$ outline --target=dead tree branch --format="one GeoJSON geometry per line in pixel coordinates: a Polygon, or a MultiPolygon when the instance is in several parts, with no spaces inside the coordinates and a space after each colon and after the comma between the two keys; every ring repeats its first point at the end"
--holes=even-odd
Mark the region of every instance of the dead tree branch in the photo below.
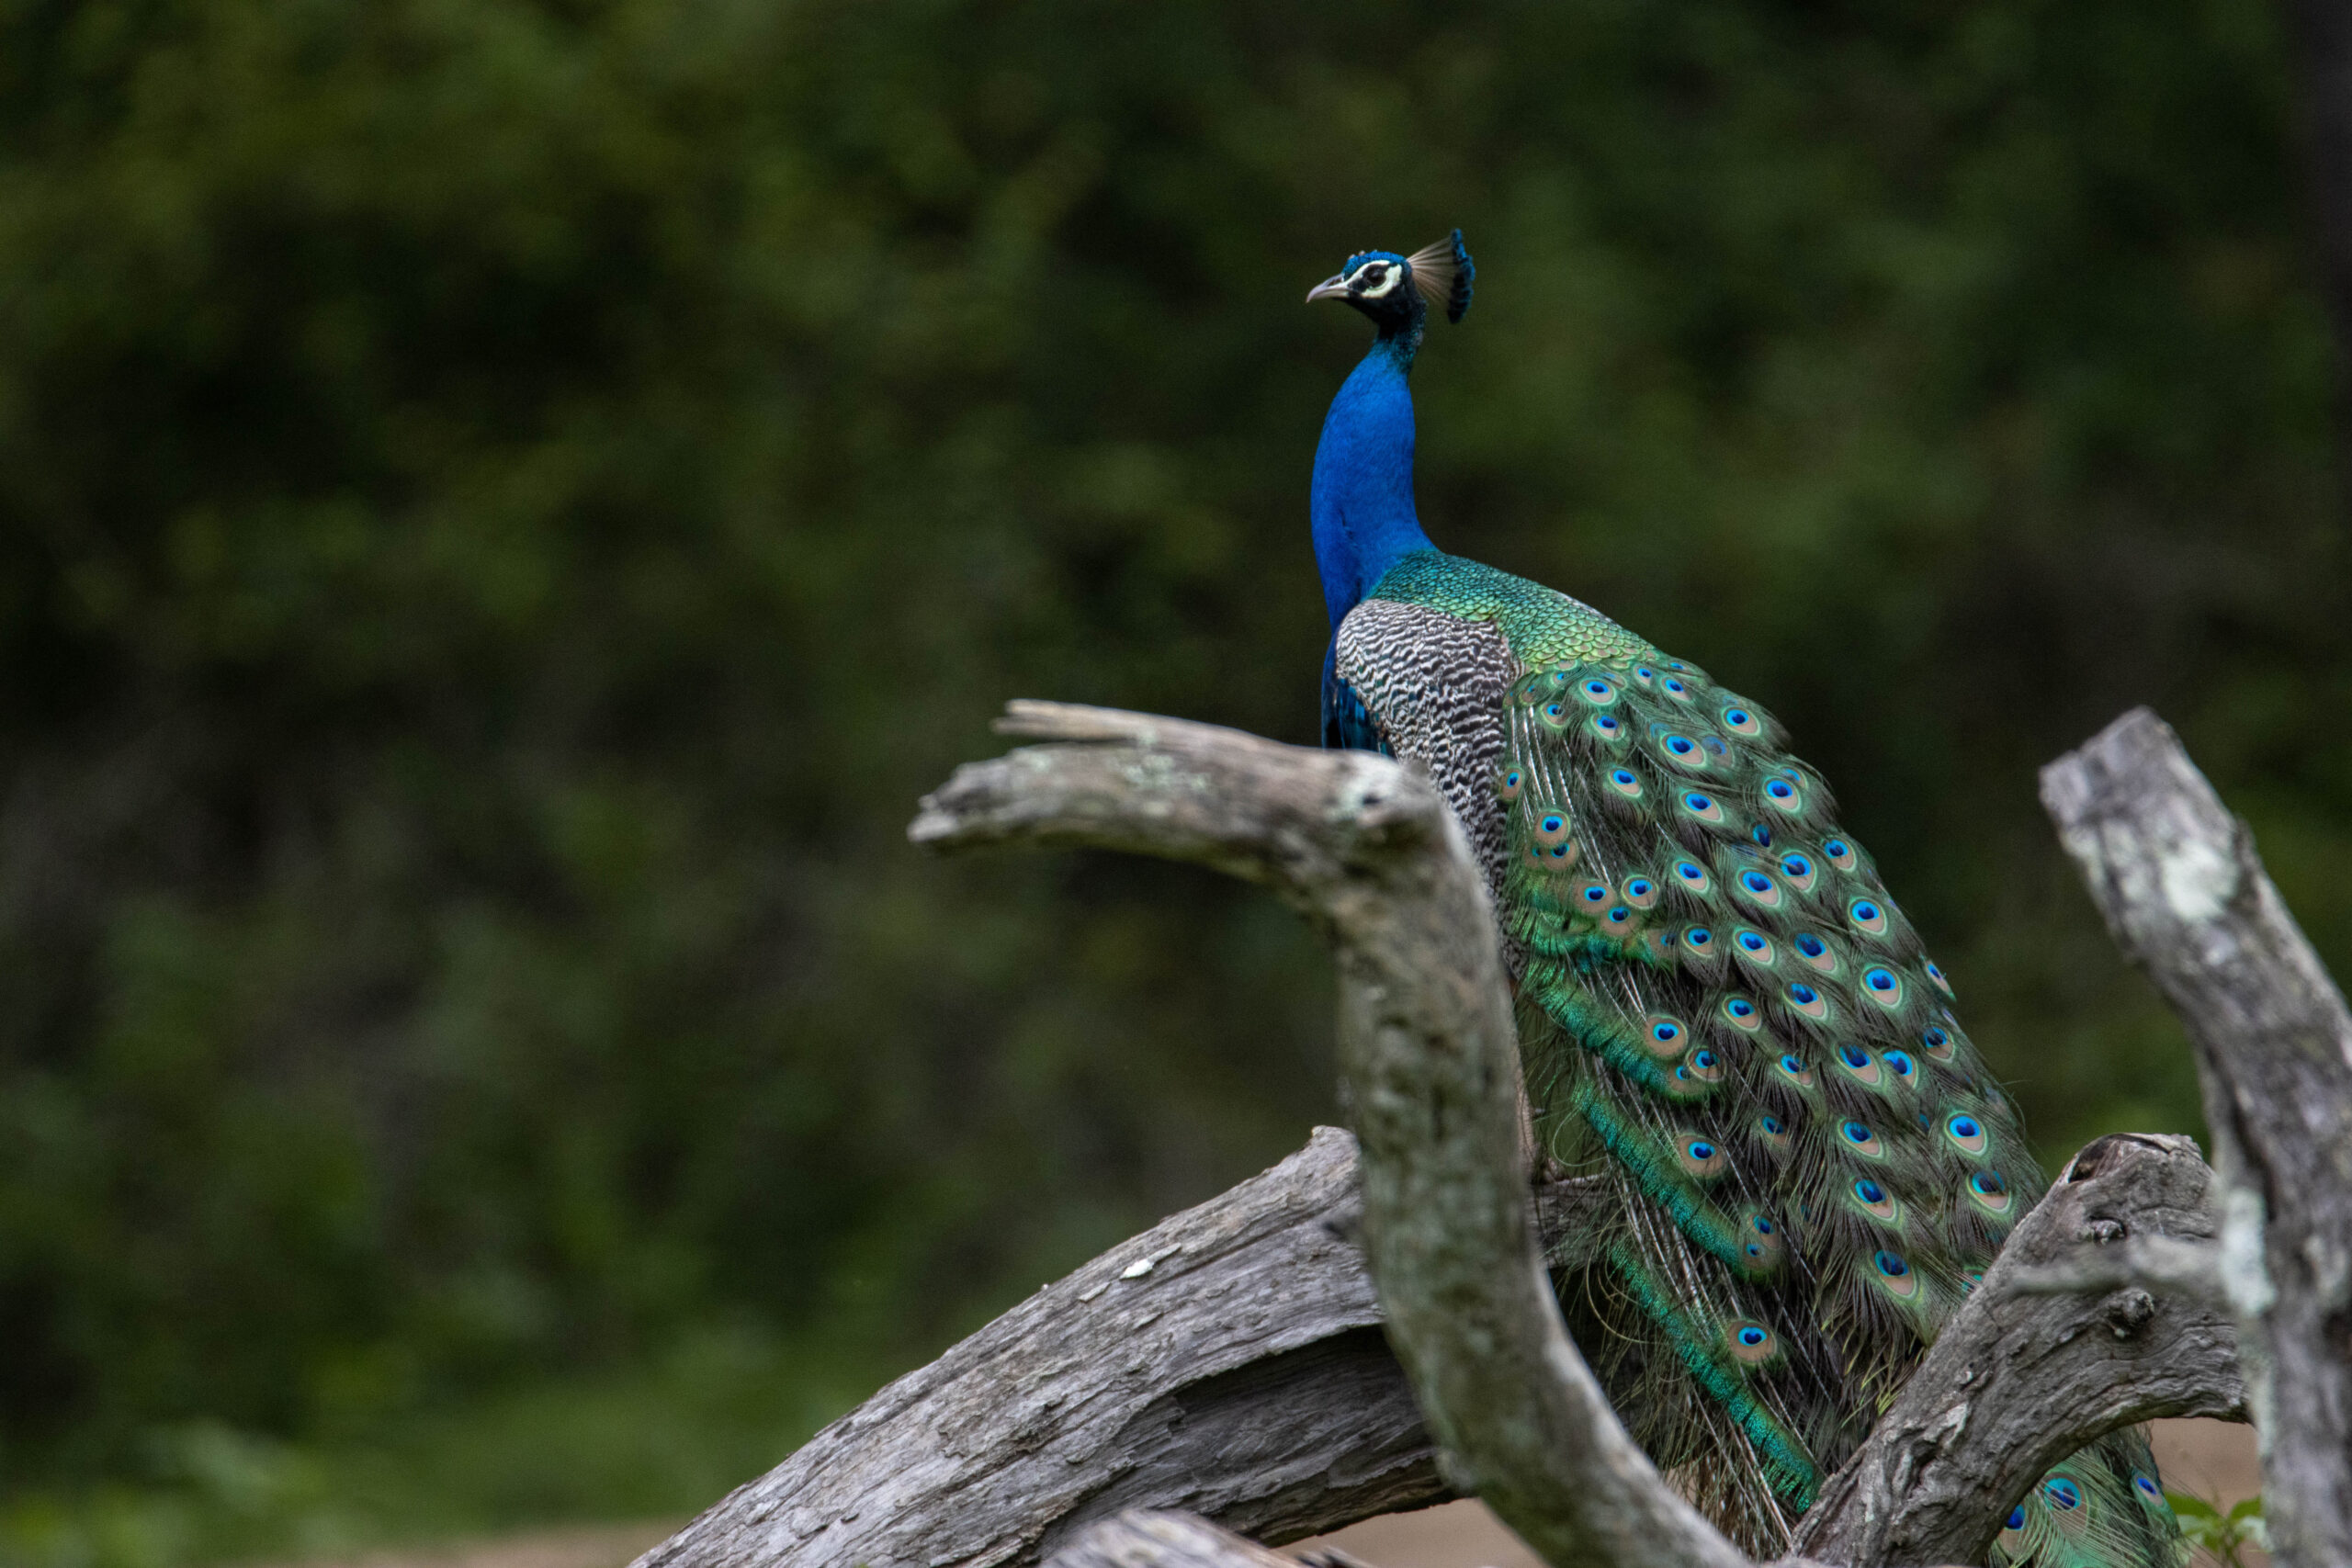
{"type": "MultiPolygon", "coordinates": [[[[1353,1140],[1327,1128],[1300,1155],[1098,1258],[880,1393],[639,1561],[643,1568],[978,1568],[1080,1551],[1082,1532],[1125,1509],[1184,1507],[1275,1542],[1451,1495],[1403,1373],[1387,1353],[1362,1253],[1353,1140]]],[[[1442,1159],[1483,1161],[1491,1201],[1469,1217],[1499,1260],[1441,1257],[1437,1279],[1483,1274],[1465,1308],[1421,1288],[1422,1332],[1510,1333],[1544,1319],[1516,1375],[1566,1383],[1570,1398],[1516,1393],[1519,1417],[1586,1423],[1544,1461],[1563,1485],[1598,1471],[1601,1488],[1666,1516],[1681,1507],[1627,1441],[1562,1334],[1534,1258],[1516,1129],[1515,1060],[1488,1061],[1501,984],[1492,962],[1428,930],[1446,918],[1483,943],[1489,918],[1453,829],[1427,786],[1381,759],[1295,750],[1226,730],[1123,714],[1021,704],[1009,728],[1057,741],[966,770],[928,801],[912,834],[927,843],[1080,842],[1201,859],[1274,886],[1331,933],[1340,951],[1354,1113],[1395,1142],[1438,1136],[1438,1154],[1386,1178],[1390,1203],[1430,1203],[1434,1225],[1457,1224],[1442,1159]]],[[[2160,1414],[2230,1414],[2243,1404],[2225,1327],[2197,1302],[2127,1286],[2106,1297],[2046,1294],[2048,1271],[2110,1272],[2120,1249],[2201,1246],[2219,1227],[2202,1202],[2207,1176],[2184,1140],[2123,1138],[2091,1145],[2014,1235],[2004,1262],[1962,1308],[1870,1443],[1831,1481],[1799,1544],[1816,1560],[1860,1564],[1971,1560],[2045,1460],[2118,1425],[2160,1414]]],[[[1539,1232],[1555,1262],[1571,1260],[1586,1186],[1538,1184],[1539,1232]]],[[[1195,1561],[1218,1536],[1132,1529],[1112,1534],[1130,1568],[1161,1551],[1195,1561]]],[[[1637,1562],[1589,1514],[1571,1523],[1588,1543],[1555,1561],[1637,1562]]],[[[1450,1392],[1480,1398],[1489,1384],[1453,1366],[1450,1392]]],[[[1701,1522],[1714,1562],[1745,1562],[1701,1522]]],[[[1416,1235],[1391,1252],[1444,1245],[1416,1235]]],[[[1482,1474],[1448,1466],[1464,1491],[1482,1474]]]]}
{"type": "Polygon", "coordinates": [[[1055,1559],[1056,1568],[1298,1568],[1293,1562],[1195,1517],[1184,1514],[1135,1509],[1091,1527],[1055,1559]]]}
{"type": "MultiPolygon", "coordinates": [[[[1403,1375],[1382,1339],[1373,1287],[1359,1247],[1353,1138],[1328,1128],[1276,1168],[1114,1248],[879,1393],[647,1556],[646,1568],[905,1568],[932,1562],[1027,1563],[1062,1551],[1083,1530],[1124,1508],[1188,1509],[1259,1540],[1277,1543],[1453,1496],[1403,1375]]],[[[2008,1505],[2006,1449],[2018,1430],[2058,1429],[2081,1409],[2114,1409],[2114,1423],[2165,1413],[2228,1414],[2238,1397],[2225,1332],[2199,1353],[2198,1337],[2160,1292],[2147,1322],[2109,1320],[2105,1300],[2012,1304],[1982,1289],[1947,1328],[1942,1346],[1993,1346],[1988,1354],[1931,1356],[1875,1438],[1829,1484],[1803,1540],[1806,1552],[1827,1562],[1971,1561],[1969,1551],[1919,1544],[1988,1529],[2008,1505]],[[2128,1404],[2150,1368],[2185,1391],[2176,1408],[2128,1404]],[[1938,1510],[1927,1528],[1907,1522],[1911,1509],[1938,1510]],[[2030,1357],[2013,1375],[2000,1360],[2030,1357]]],[[[2103,1267],[2113,1247],[2212,1235],[2214,1215],[2182,1208],[2177,1145],[2158,1138],[2159,1158],[2101,1165],[2095,1213],[2066,1182],[2022,1223],[2009,1246],[2022,1262],[2052,1255],[2075,1269],[2103,1267]],[[2128,1239],[2076,1244],[2111,1224],[2128,1239]]],[[[1574,1179],[1537,1183],[1539,1228],[1554,1267],[1574,1266],[1592,1185],[1574,1179]]]]}
{"type": "Polygon", "coordinates": [[[2247,829],[2229,813],[2169,729],[2154,713],[2139,708],[2042,772],[2041,797],[2120,946],[2148,971],[2188,1029],[2222,1188],[2218,1275],[2239,1320],[2254,1419],[2262,1436],[2266,1513],[2276,1562],[2296,1565],[2352,1563],[2352,1015],[2267,875],[2247,829]]]}
{"type": "MultiPolygon", "coordinates": [[[[641,1559],[640,1568],[915,1568],[931,1563],[1029,1563],[1061,1548],[1082,1527],[1129,1507],[1185,1508],[1275,1543],[1452,1497],[1402,1371],[1383,1341],[1374,1292],[1355,1237],[1360,1220],[1354,1138],[1328,1127],[1279,1166],[1131,1239],[1046,1287],[926,1366],[897,1381],[641,1559]]],[[[1571,1261],[1589,1184],[1560,1179],[1537,1189],[1546,1237],[1571,1261]]]]}
{"type": "Polygon", "coordinates": [[[1439,1443],[1442,1471],[1462,1490],[1474,1491],[1550,1562],[1611,1562],[1630,1568],[1742,1568],[1747,1560],[1666,1484],[1616,1421],[1598,1383],[1569,1342],[1552,1298],[1530,1212],[1520,1120],[1516,1038],[1484,886],[1452,814],[1425,778],[1374,755],[1296,750],[1220,728],[1103,710],[1016,703],[1004,728],[1053,742],[961,770],[926,803],[910,835],[939,846],[1015,841],[1104,845],[1199,862],[1266,884],[1306,913],[1330,937],[1340,974],[1341,1085],[1359,1138],[1364,1243],[1392,1344],[1439,1443]]]}

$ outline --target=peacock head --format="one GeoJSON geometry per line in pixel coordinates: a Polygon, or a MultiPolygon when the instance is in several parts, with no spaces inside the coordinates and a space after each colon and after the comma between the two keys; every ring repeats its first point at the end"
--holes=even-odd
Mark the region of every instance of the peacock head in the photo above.
{"type": "Polygon", "coordinates": [[[1310,290],[1306,300],[1339,299],[1370,318],[1385,335],[1419,329],[1429,308],[1442,306],[1449,322],[1458,322],[1470,306],[1475,268],[1459,230],[1408,256],[1387,251],[1367,251],[1350,257],[1340,272],[1310,290]]]}

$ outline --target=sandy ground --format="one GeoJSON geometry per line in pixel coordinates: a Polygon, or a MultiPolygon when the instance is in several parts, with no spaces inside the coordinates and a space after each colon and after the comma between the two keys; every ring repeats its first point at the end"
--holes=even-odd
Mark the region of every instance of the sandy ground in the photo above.
{"type": "MultiPolygon", "coordinates": [[[[1465,1501],[1408,1514],[1386,1516],[1283,1549],[1293,1557],[1318,1544],[1335,1545],[1377,1568],[1544,1568],[1539,1559],[1480,1504],[1465,1501]]],[[[548,1532],[371,1555],[340,1563],[313,1563],[306,1568],[620,1568],[672,1531],[675,1520],[548,1532]]],[[[2252,1429],[2246,1427],[2203,1420],[2156,1422],[2155,1448],[2168,1487],[2227,1506],[2258,1492],[2259,1480],[2252,1429]]]]}

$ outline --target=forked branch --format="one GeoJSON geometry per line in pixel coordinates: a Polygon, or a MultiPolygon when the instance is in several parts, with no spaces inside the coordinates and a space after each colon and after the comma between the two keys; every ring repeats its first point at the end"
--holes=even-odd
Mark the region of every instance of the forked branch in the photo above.
{"type": "Polygon", "coordinates": [[[1547,1561],[1658,1568],[1743,1568],[1747,1560],[1662,1480],[1615,1419],[1598,1382],[1569,1342],[1552,1298],[1531,1213],[1520,1123],[1517,1043],[1485,888],[1452,814],[1425,778],[1376,755],[1291,749],[1230,730],[1114,711],[1016,703],[1002,728],[1049,743],[961,770],[927,802],[910,836],[940,846],[1015,841],[1095,844],[1200,862],[1267,884],[1328,932],[1340,972],[1341,1085],[1360,1145],[1363,1240],[1389,1335],[1456,1487],[1480,1495],[1547,1561]]]}
{"type": "MultiPolygon", "coordinates": [[[[1423,779],[1372,757],[1286,749],[1233,732],[1129,715],[1020,704],[1003,728],[1055,743],[966,769],[927,802],[912,836],[941,846],[1014,840],[1091,843],[1204,861],[1271,884],[1328,931],[1340,967],[1342,1081],[1363,1140],[1365,1233],[1390,1332],[1458,1483],[1480,1495],[1551,1561],[1740,1562],[1746,1559],[1674,1496],[1626,1438],[1560,1325],[1528,1224],[1516,1102],[1518,1063],[1482,886],[1451,817],[1423,779]]],[[[1998,1273],[1947,1330],[1940,1354],[1831,1485],[1800,1544],[1835,1562],[1909,1562],[1976,1557],[2040,1467],[2116,1426],[2170,1413],[2234,1414],[2243,1407],[2227,1327],[2196,1301],[2157,1301],[2135,1288],[2109,1302],[2021,1296],[1998,1273]]],[[[2210,1237],[2205,1169],[2185,1141],[2115,1140],[2077,1162],[2058,1197],[2020,1224],[2012,1272],[2064,1258],[2110,1235],[2210,1237]]]]}
{"type": "MultiPolygon", "coordinates": [[[[1230,730],[1102,710],[1020,704],[1004,728],[1048,742],[965,769],[927,802],[910,834],[927,845],[1085,844],[1197,860],[1272,886],[1333,938],[1342,980],[1344,1088],[1367,1141],[1361,1186],[1352,1139],[1329,1129],[1280,1167],[1112,1250],[882,1393],[642,1560],[663,1568],[835,1568],[1027,1562],[1055,1553],[1061,1567],[1205,1568],[1234,1538],[1152,1511],[1184,1507],[1273,1543],[1462,1491],[1478,1491],[1555,1562],[1747,1562],[1667,1489],[1621,1429],[1559,1325],[1536,1253],[1571,1263],[1586,1184],[1538,1182],[1533,1230],[1517,1132],[1516,1061],[1483,892],[1449,817],[1425,782],[1383,759],[1284,748],[1230,730]],[[1358,1235],[1369,1233],[1383,1287],[1376,1306],[1358,1235]],[[1381,1305],[1414,1383],[1380,1345],[1381,1305]],[[1414,1396],[1449,1450],[1442,1472],[1414,1396]]],[[[2118,1425],[2166,1414],[2236,1415],[2244,1408],[2227,1321],[2198,1292],[2147,1287],[2136,1266],[2211,1244],[2210,1176],[2186,1140],[2127,1135],[2092,1145],[2013,1235],[2003,1262],[1962,1308],[1869,1441],[1827,1484],[1797,1544],[1815,1561],[1860,1564],[1978,1561],[2000,1517],[2049,1460],[2118,1425]]],[[[1222,1568],[1263,1566],[1250,1548],[1222,1568]]]]}

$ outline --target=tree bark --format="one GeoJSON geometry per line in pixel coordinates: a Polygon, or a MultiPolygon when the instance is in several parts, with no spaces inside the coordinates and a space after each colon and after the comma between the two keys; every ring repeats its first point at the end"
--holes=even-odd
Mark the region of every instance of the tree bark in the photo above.
{"type": "Polygon", "coordinates": [[[1375,755],[1289,748],[1227,729],[1099,709],[1018,702],[1001,728],[1052,742],[962,770],[925,803],[910,837],[943,847],[1016,841],[1105,845],[1206,863],[1267,886],[1307,914],[1329,938],[1340,975],[1341,1092],[1359,1137],[1364,1245],[1393,1347],[1439,1444],[1441,1473],[1476,1495],[1552,1562],[1610,1561],[1632,1568],[1741,1568],[1748,1561],[1658,1476],[1616,1420],[1598,1382],[1569,1342],[1552,1296],[1529,1206],[1516,1037],[1487,893],[1454,817],[1423,774],[1375,755]]]}
{"type": "MultiPolygon", "coordinates": [[[[639,1560],[640,1568],[919,1568],[936,1563],[1028,1563],[1056,1550],[1079,1528],[1128,1507],[1188,1508],[1276,1543],[1452,1497],[1404,1377],[1382,1338],[1374,1292],[1355,1237],[1361,1217],[1353,1137],[1325,1127],[1304,1148],[1270,1170],[1129,1240],[1054,1283],[830,1426],[770,1473],[741,1488],[639,1560]]],[[[1538,1190],[1549,1233],[1571,1248],[1590,1184],[1557,1180],[1538,1190]]]]}
{"type": "Polygon", "coordinates": [[[2352,1564],[2352,1015],[2266,874],[2247,829],[2229,813],[2164,722],[2140,708],[2043,771],[2041,797],[2120,947],[2149,972],[2186,1025],[2192,1043],[2222,1189],[2219,1279],[2238,1318],[2253,1417],[2262,1438],[2266,1517],[2275,1560],[2286,1565],[2352,1564]]]}
{"type": "Polygon", "coordinates": [[[1184,1514],[1133,1509],[1090,1528],[1054,1560],[1057,1568],[1298,1568],[1295,1562],[1197,1517],[1184,1514]]]}

